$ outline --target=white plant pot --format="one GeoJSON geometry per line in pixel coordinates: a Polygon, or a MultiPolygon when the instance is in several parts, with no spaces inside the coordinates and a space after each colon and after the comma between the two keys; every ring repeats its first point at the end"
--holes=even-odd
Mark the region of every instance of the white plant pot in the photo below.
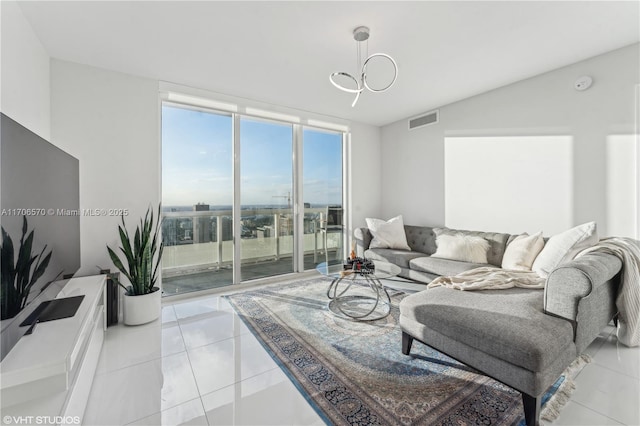
{"type": "Polygon", "coordinates": [[[143,295],[132,296],[125,294],[123,300],[123,322],[127,325],[138,325],[150,322],[156,319],[160,316],[161,308],[161,292],[156,286],[154,292],[143,295]]]}

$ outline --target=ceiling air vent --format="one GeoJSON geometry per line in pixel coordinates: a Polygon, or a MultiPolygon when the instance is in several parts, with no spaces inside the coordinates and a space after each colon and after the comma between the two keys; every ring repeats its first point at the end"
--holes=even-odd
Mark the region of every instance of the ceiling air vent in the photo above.
{"type": "Polygon", "coordinates": [[[408,120],[409,130],[417,129],[424,126],[433,124],[438,123],[439,119],[439,110],[435,110],[420,116],[408,120]]]}

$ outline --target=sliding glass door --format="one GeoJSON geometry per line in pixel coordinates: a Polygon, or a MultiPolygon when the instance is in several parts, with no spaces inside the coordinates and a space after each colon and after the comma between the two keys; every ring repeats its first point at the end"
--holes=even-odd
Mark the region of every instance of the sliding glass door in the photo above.
{"type": "Polygon", "coordinates": [[[162,161],[163,239],[165,247],[162,265],[163,292],[166,296],[213,288],[254,279],[312,269],[321,262],[341,260],[345,254],[344,239],[343,176],[343,133],[304,127],[298,124],[255,118],[239,114],[225,113],[165,101],[162,106],[162,161]]]}
{"type": "Polygon", "coordinates": [[[294,240],[293,189],[293,125],[241,117],[240,122],[240,163],[241,177],[240,182],[241,212],[241,280],[246,280],[294,272],[294,259],[293,244],[294,240]]]}
{"type": "Polygon", "coordinates": [[[163,219],[162,232],[165,247],[162,262],[163,291],[167,295],[213,288],[233,283],[233,222],[232,215],[233,193],[233,137],[232,116],[163,103],[162,110],[162,186],[163,219]]]}
{"type": "Polygon", "coordinates": [[[322,262],[341,261],[344,256],[345,249],[343,245],[344,235],[343,182],[343,134],[339,133],[309,128],[305,128],[303,132],[303,183],[304,205],[304,269],[312,269],[322,262]]]}

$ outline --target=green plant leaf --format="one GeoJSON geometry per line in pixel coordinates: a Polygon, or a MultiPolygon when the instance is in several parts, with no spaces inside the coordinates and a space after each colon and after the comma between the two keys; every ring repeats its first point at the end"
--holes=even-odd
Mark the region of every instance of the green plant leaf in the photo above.
{"type": "Polygon", "coordinates": [[[118,228],[121,244],[120,249],[127,261],[128,271],[124,266],[120,258],[107,246],[114,265],[129,279],[131,286],[127,288],[128,293],[132,295],[148,294],[155,284],[157,272],[161,261],[162,248],[158,251],[159,232],[161,231],[160,223],[161,205],[158,205],[158,221],[154,216],[154,211],[149,207],[133,233],[133,239],[126,228],[123,215],[122,220],[122,226],[118,228]],[[117,264],[114,256],[118,260],[117,264]]]}
{"type": "Polygon", "coordinates": [[[107,249],[111,259],[117,269],[131,281],[132,281],[132,278],[127,269],[125,268],[120,259],[117,255],[111,248],[107,246],[107,249]]]}

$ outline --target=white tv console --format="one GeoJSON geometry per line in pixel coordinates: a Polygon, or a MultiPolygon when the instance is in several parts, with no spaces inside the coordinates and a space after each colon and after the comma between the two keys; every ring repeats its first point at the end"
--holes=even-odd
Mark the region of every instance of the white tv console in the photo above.
{"type": "Polygon", "coordinates": [[[38,416],[45,417],[42,424],[73,423],[81,422],[91,388],[102,346],[106,327],[106,275],[100,275],[71,279],[58,294],[57,298],[85,295],[74,317],[39,323],[32,334],[21,338],[0,364],[1,379],[0,384],[2,417],[11,416],[13,424],[23,417],[34,419],[38,416]]]}

